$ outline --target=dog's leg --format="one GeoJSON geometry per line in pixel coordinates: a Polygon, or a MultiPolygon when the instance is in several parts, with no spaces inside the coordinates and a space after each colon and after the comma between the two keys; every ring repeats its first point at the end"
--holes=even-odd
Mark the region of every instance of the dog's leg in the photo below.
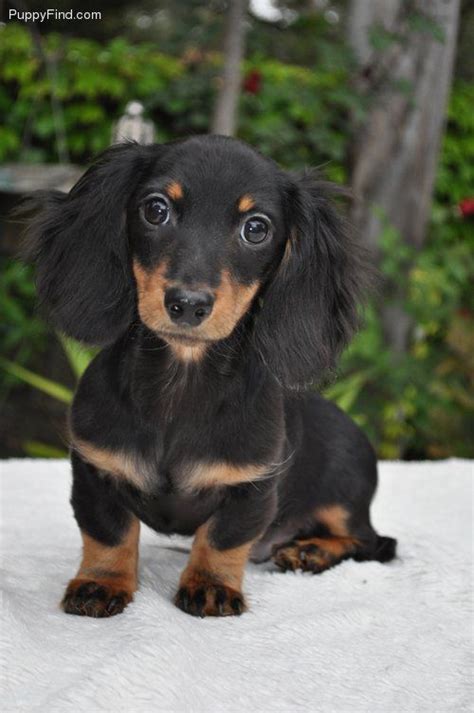
{"type": "Polygon", "coordinates": [[[179,587],[175,602],[179,608],[188,613],[200,616],[222,616],[242,613],[245,607],[241,588],[244,570],[253,541],[231,549],[220,551],[214,545],[209,535],[210,525],[206,523],[197,530],[188,564],[181,576],[179,587]]]}
{"type": "Polygon", "coordinates": [[[396,542],[393,538],[379,536],[371,526],[368,511],[360,513],[358,518],[354,518],[349,510],[341,505],[335,504],[330,507],[316,508],[314,512],[314,527],[326,531],[323,535],[312,533],[297,536],[291,541],[273,546],[272,559],[282,571],[299,569],[316,573],[322,572],[349,558],[360,561],[371,560],[386,562],[394,558],[396,549],[396,542]]]}
{"type": "Polygon", "coordinates": [[[120,613],[133,598],[133,594],[137,587],[138,542],[139,538],[139,521],[126,510],[119,501],[114,483],[100,475],[93,466],[83,462],[77,455],[73,453],[73,491],[71,500],[83,540],[83,556],[78,572],[68,585],[62,603],[65,613],[94,617],[107,617],[120,613]]]}
{"type": "Polygon", "coordinates": [[[216,616],[239,615],[247,608],[241,591],[244,569],[254,542],[270,522],[275,510],[275,501],[273,484],[259,483],[258,490],[251,484],[228,488],[228,496],[224,499],[224,504],[209,520],[197,530],[188,564],[181,576],[175,603],[182,610],[195,616],[216,616]]]}

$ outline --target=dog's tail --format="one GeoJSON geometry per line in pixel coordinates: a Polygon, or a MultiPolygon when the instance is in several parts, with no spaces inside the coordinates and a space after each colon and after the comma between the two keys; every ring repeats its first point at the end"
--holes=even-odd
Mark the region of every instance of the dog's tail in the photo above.
{"type": "Polygon", "coordinates": [[[381,536],[374,532],[374,538],[369,545],[368,543],[361,545],[352,556],[356,561],[377,561],[383,563],[393,560],[396,556],[397,540],[393,538],[385,536],[381,536]]]}
{"type": "Polygon", "coordinates": [[[388,562],[392,560],[396,557],[397,541],[396,539],[390,537],[377,535],[376,538],[375,548],[373,556],[373,559],[382,563],[388,562]]]}

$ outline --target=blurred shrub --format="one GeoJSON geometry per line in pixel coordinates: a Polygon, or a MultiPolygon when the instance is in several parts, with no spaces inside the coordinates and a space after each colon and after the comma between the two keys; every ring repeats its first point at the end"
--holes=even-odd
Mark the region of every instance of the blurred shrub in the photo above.
{"type": "Polygon", "coordinates": [[[413,341],[408,353],[401,355],[390,353],[385,344],[380,320],[374,307],[368,310],[366,328],[358,336],[343,357],[340,377],[329,393],[346,399],[349,411],[367,430],[378,445],[379,454],[385,458],[418,457],[474,456],[473,426],[474,417],[474,293],[472,288],[474,273],[474,216],[460,210],[461,201],[474,196],[474,86],[461,82],[454,86],[448,111],[448,123],[440,154],[432,213],[426,244],[421,252],[411,250],[392,227],[386,226],[380,238],[384,256],[381,267],[384,274],[398,282],[405,280],[407,289],[406,310],[413,320],[413,341]]]}
{"type": "MultiPolygon", "coordinates": [[[[214,93],[219,79],[220,55],[190,49],[181,59],[161,54],[154,46],[143,44],[133,45],[123,38],[117,38],[104,45],[90,40],[49,35],[43,40],[43,52],[52,64],[48,70],[28,31],[22,26],[11,24],[0,29],[0,112],[6,119],[0,130],[0,160],[47,162],[58,161],[56,146],[57,128],[51,106],[52,91],[63,105],[65,141],[72,162],[85,163],[110,144],[112,124],[122,115],[126,103],[132,98],[142,101],[155,124],[159,141],[207,131],[214,93]]],[[[244,88],[239,135],[285,165],[292,167],[330,162],[329,171],[335,179],[341,177],[350,113],[359,110],[357,95],[350,87],[347,69],[343,63],[320,62],[316,71],[256,57],[246,62],[245,74],[258,74],[258,86],[244,88]]]]}
{"type": "MultiPolygon", "coordinates": [[[[394,356],[386,347],[375,303],[367,310],[367,324],[343,357],[338,381],[326,391],[362,425],[372,437],[382,457],[440,457],[454,454],[474,456],[474,446],[469,432],[473,410],[473,307],[470,280],[473,274],[473,218],[458,211],[459,202],[471,197],[474,184],[474,89],[460,82],[453,90],[439,166],[430,230],[423,252],[413,253],[388,224],[380,237],[384,255],[382,270],[388,277],[406,281],[406,309],[413,321],[414,340],[408,354],[394,356]]],[[[131,98],[142,100],[156,127],[159,141],[207,131],[219,67],[219,56],[189,50],[181,59],[160,54],[152,46],[132,45],[120,37],[103,46],[88,40],[47,37],[43,43],[48,56],[54,60],[57,78],[54,91],[63,104],[66,141],[71,160],[84,164],[109,144],[112,125],[131,98]]],[[[255,57],[247,60],[240,112],[239,135],[288,168],[325,164],[325,171],[332,180],[345,181],[351,118],[362,113],[364,106],[351,88],[347,63],[320,60],[316,71],[255,57]]],[[[51,109],[51,81],[26,29],[12,24],[0,30],[0,112],[6,119],[0,130],[0,160],[57,162],[56,131],[51,109]]],[[[25,369],[32,350],[39,350],[47,332],[34,314],[30,272],[13,265],[6,268],[0,284],[1,296],[7,307],[6,347],[11,360],[25,369]]],[[[32,380],[30,374],[13,369],[9,367],[10,379],[32,380]]]]}
{"type": "MultiPolygon", "coordinates": [[[[8,386],[9,380],[26,385],[66,406],[70,406],[73,400],[74,390],[60,382],[53,380],[22,365],[18,356],[15,361],[6,358],[0,355],[0,368],[5,376],[4,383],[8,386]]],[[[98,350],[94,348],[84,346],[66,336],[59,334],[58,339],[63,351],[70,369],[77,382],[98,350]]],[[[67,457],[67,451],[54,445],[35,440],[27,439],[23,437],[20,441],[22,450],[27,456],[44,458],[46,457],[57,458],[67,457]]]]}
{"type": "Polygon", "coordinates": [[[20,363],[27,363],[34,352],[41,349],[46,338],[46,326],[36,315],[36,307],[37,301],[31,268],[12,260],[2,259],[0,263],[0,303],[2,307],[2,319],[0,323],[0,342],[5,353],[14,353],[20,363]]]}

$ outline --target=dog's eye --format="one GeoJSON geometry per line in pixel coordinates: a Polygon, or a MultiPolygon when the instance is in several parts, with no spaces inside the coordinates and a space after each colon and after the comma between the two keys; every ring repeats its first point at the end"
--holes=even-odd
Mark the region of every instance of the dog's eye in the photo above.
{"type": "Polygon", "coordinates": [[[154,197],[145,202],[143,211],[145,219],[150,223],[154,225],[164,225],[169,221],[170,215],[170,209],[166,200],[161,197],[154,197]]]}
{"type": "Polygon", "coordinates": [[[240,235],[245,242],[253,244],[258,244],[263,242],[268,237],[270,230],[268,222],[263,217],[252,217],[246,221],[242,227],[240,235]]]}

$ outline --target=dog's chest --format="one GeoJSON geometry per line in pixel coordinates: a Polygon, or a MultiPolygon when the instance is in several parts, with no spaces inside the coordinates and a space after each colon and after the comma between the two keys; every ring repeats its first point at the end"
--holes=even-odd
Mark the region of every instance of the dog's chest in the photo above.
{"type": "Polygon", "coordinates": [[[147,493],[125,486],[123,490],[130,509],[139,519],[153,529],[167,534],[176,533],[184,535],[192,535],[199,526],[206,522],[218,507],[223,495],[222,491],[215,489],[203,491],[190,495],[186,495],[181,492],[175,492],[165,487],[157,487],[153,493],[147,493]]]}
{"type": "Polygon", "coordinates": [[[168,533],[191,534],[212,515],[224,495],[223,486],[245,475],[246,469],[233,469],[226,463],[200,463],[184,453],[182,459],[171,459],[155,445],[146,456],[139,454],[137,449],[109,450],[75,439],[75,447],[84,459],[98,469],[100,477],[108,477],[116,480],[117,486],[127,501],[129,508],[146,524],[157,531],[168,533]]]}
{"type": "Polygon", "coordinates": [[[148,449],[141,453],[138,448],[128,447],[114,450],[98,446],[76,437],[74,443],[75,448],[85,460],[93,465],[101,472],[118,479],[122,483],[127,484],[148,495],[164,492],[180,493],[187,496],[200,491],[217,487],[230,486],[259,479],[269,471],[264,465],[238,463],[234,464],[211,455],[207,458],[194,456],[183,447],[180,454],[179,447],[167,452],[162,445],[151,444],[148,449]]]}
{"type": "MultiPolygon", "coordinates": [[[[150,388],[144,393],[135,389],[133,401],[125,408],[126,400],[112,390],[113,384],[107,383],[110,389],[108,399],[98,399],[97,379],[92,371],[81,384],[72,409],[71,425],[73,446],[84,460],[96,467],[101,477],[113,478],[123,491],[136,495],[133,508],[144,510],[143,520],[161,521],[160,529],[179,531],[188,527],[186,512],[190,513],[190,523],[199,520],[214,500],[223,496],[226,487],[254,481],[266,476],[279,457],[279,429],[275,427],[274,419],[268,417],[266,408],[262,411],[243,407],[243,398],[238,390],[225,398],[214,399],[209,391],[189,381],[180,398],[178,391],[166,392],[150,388]],[[265,440],[260,436],[265,431],[265,440]]],[[[96,369],[103,375],[105,370],[96,369]]]]}

